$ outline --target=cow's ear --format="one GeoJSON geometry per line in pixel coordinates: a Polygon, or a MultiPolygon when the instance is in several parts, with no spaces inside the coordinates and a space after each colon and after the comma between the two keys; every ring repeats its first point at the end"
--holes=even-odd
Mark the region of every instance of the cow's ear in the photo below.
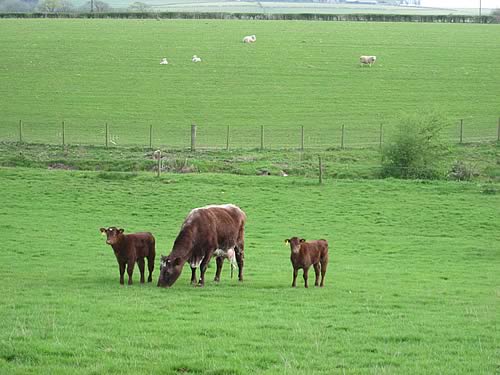
{"type": "Polygon", "coordinates": [[[122,234],[124,231],[124,229],[118,229],[118,234],[122,234]]]}
{"type": "Polygon", "coordinates": [[[285,239],[284,242],[286,244],[290,243],[290,240],[289,239],[285,239]]]}
{"type": "Polygon", "coordinates": [[[305,239],[301,238],[300,241],[302,243],[306,241],[305,239]]]}
{"type": "Polygon", "coordinates": [[[100,230],[101,234],[102,233],[106,232],[106,229],[101,227],[100,230]]]}

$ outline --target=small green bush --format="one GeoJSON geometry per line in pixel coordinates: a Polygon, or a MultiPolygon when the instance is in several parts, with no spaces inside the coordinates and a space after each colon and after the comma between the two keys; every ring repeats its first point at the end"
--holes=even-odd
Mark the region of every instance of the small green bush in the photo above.
{"type": "Polygon", "coordinates": [[[451,169],[447,175],[449,179],[461,181],[470,181],[478,173],[474,170],[476,169],[468,163],[459,160],[455,161],[451,167],[451,169]]]}
{"type": "Polygon", "coordinates": [[[446,124],[446,120],[438,114],[434,113],[429,114],[408,116],[402,118],[396,130],[396,132],[382,151],[382,164],[381,173],[383,178],[392,177],[406,179],[436,179],[442,177],[443,175],[439,167],[439,162],[445,152],[446,148],[440,137],[441,130],[446,124]]]}

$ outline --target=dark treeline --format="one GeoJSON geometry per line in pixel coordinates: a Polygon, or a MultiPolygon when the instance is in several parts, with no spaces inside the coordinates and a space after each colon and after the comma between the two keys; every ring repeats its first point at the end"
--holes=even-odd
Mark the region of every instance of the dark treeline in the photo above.
{"type": "Polygon", "coordinates": [[[417,22],[440,23],[480,23],[484,24],[499,23],[499,18],[492,16],[446,15],[408,15],[386,14],[278,14],[246,13],[204,12],[118,12],[101,12],[97,13],[83,12],[59,12],[55,13],[45,12],[19,13],[0,13],[0,18],[107,18],[140,19],[229,19],[252,20],[300,20],[323,21],[350,21],[393,22],[417,22]]]}

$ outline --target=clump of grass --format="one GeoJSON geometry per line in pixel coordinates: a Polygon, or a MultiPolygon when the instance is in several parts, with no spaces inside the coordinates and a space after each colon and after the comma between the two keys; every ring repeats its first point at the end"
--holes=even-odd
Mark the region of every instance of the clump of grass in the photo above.
{"type": "Polygon", "coordinates": [[[122,180],[120,181],[126,180],[130,180],[135,178],[139,175],[138,174],[134,172],[133,173],[129,172],[100,172],[96,175],[99,179],[108,180],[122,180]]]}
{"type": "Polygon", "coordinates": [[[483,194],[489,195],[493,195],[497,194],[498,191],[496,187],[489,185],[485,187],[481,190],[482,195],[483,194]]]}

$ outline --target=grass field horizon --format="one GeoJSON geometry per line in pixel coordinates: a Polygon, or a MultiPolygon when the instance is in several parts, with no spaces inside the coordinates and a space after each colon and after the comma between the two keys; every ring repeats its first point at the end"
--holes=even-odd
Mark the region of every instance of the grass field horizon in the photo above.
{"type": "Polygon", "coordinates": [[[143,174],[108,177],[101,173],[0,168],[1,204],[0,222],[5,250],[0,253],[0,272],[4,275],[0,290],[0,372],[16,374],[28,373],[77,374],[100,373],[276,374],[387,373],[491,374],[497,370],[498,280],[499,245],[498,220],[499,195],[484,194],[476,184],[447,182],[383,181],[331,181],[319,187],[315,180],[300,178],[285,179],[213,174],[193,175],[166,174],[159,180],[143,174]],[[190,287],[188,268],[169,291],[155,287],[159,268],[155,270],[153,284],[139,286],[137,268],[132,287],[120,287],[115,257],[100,235],[98,227],[108,225],[123,226],[127,232],[150,230],[157,237],[157,253],[168,253],[184,217],[193,207],[228,202],[240,205],[247,213],[245,282],[231,281],[227,262],[219,285],[213,284],[214,265],[209,270],[205,289],[190,287]],[[289,250],[282,241],[293,235],[330,240],[331,260],[324,288],[304,289],[301,277],[297,289],[292,289],[289,250]]]}
{"type": "Polygon", "coordinates": [[[376,141],[380,124],[389,132],[404,114],[437,111],[448,119],[450,132],[455,138],[460,118],[472,136],[495,138],[499,114],[500,72],[498,65],[490,62],[500,60],[500,25],[480,25],[275,21],[185,20],[158,21],[154,20],[0,20],[0,31],[4,36],[0,52],[0,71],[2,103],[0,110],[0,140],[16,140],[19,120],[23,121],[34,142],[49,143],[60,138],[60,123],[65,121],[75,142],[92,143],[104,134],[104,124],[108,123],[121,144],[141,143],[152,124],[161,144],[174,141],[185,145],[191,123],[197,123],[201,133],[206,131],[208,144],[223,144],[226,127],[231,126],[236,143],[243,146],[251,138],[258,142],[260,125],[269,129],[267,136],[279,139],[284,146],[296,144],[295,135],[303,125],[316,142],[331,138],[338,139],[341,125],[354,132],[371,131],[370,140],[376,141]],[[378,61],[373,68],[360,67],[357,60],[361,54],[378,55],[378,61]],[[242,44],[241,37],[248,34],[256,34],[258,39],[254,45],[242,44]],[[202,64],[193,64],[190,60],[195,53],[203,58],[202,64]],[[162,56],[170,60],[169,66],[158,65],[162,56]]]}

